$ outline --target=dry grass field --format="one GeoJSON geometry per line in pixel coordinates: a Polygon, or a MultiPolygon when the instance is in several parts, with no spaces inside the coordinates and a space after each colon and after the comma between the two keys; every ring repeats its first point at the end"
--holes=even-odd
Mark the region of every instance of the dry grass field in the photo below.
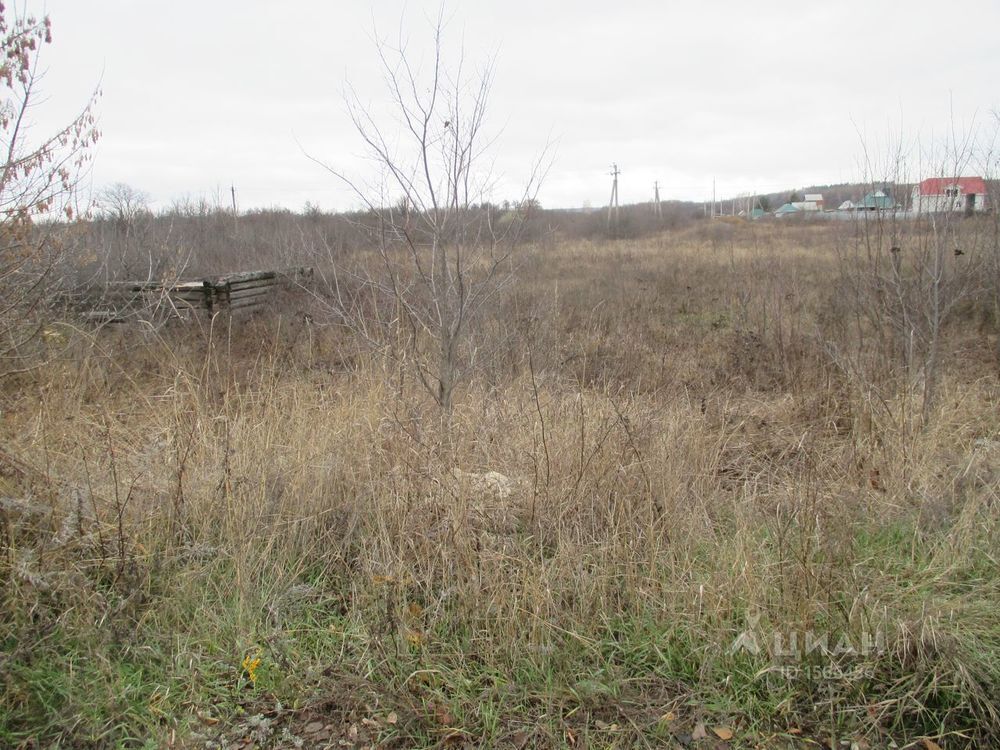
{"type": "MultiPolygon", "coordinates": [[[[887,258],[889,239],[864,237],[854,225],[758,225],[720,222],[695,224],[643,239],[596,242],[547,239],[521,250],[516,282],[477,325],[475,366],[458,391],[448,429],[406,365],[376,354],[315,310],[202,327],[89,331],[64,322],[46,328],[47,365],[7,379],[3,385],[0,538],[0,747],[346,747],[623,748],[990,747],[1000,743],[1000,407],[995,312],[984,294],[968,292],[943,327],[933,400],[924,405],[923,369],[898,365],[897,338],[857,308],[858,248],[887,258]]],[[[972,251],[948,263],[978,262],[972,251]]]]}

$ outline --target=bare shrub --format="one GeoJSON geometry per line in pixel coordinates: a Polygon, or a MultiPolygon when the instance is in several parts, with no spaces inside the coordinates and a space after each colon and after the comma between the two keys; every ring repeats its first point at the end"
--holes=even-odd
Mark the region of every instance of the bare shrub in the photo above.
{"type": "Polygon", "coordinates": [[[440,16],[434,29],[432,58],[426,80],[400,40],[396,46],[379,41],[377,50],[388,91],[390,116],[400,123],[399,134],[387,131],[387,123],[352,90],[347,103],[355,127],[385,181],[371,190],[335,168],[326,167],[352,188],[375,222],[375,243],[380,261],[378,269],[359,268],[349,272],[361,289],[345,299],[339,276],[332,279],[334,315],[373,344],[406,363],[445,415],[452,410],[455,387],[467,377],[483,343],[470,339],[471,322],[504,291],[513,278],[513,250],[533,201],[539,173],[536,167],[522,198],[508,211],[499,211],[489,201],[493,178],[485,166],[491,141],[485,130],[487,106],[494,76],[492,60],[470,77],[462,54],[450,71],[443,57],[443,20],[440,16]],[[388,301],[374,327],[356,316],[358,294],[388,301]]]}
{"type": "Polygon", "coordinates": [[[40,61],[43,47],[51,42],[49,17],[28,17],[0,5],[0,144],[4,160],[0,173],[0,344],[0,373],[29,366],[35,353],[28,348],[42,325],[48,292],[63,256],[60,219],[74,217],[77,180],[99,135],[94,115],[95,93],[77,116],[56,133],[37,139],[31,132],[31,110],[40,94],[40,61]]]}
{"type": "MultiPolygon", "coordinates": [[[[840,335],[828,341],[834,362],[876,403],[887,405],[892,401],[907,410],[891,416],[902,423],[926,424],[935,405],[940,377],[942,342],[946,328],[960,304],[982,294],[990,255],[988,224],[980,217],[967,217],[957,210],[921,212],[903,209],[858,213],[854,236],[840,246],[841,275],[837,291],[841,312],[834,316],[840,335]],[[893,398],[901,387],[904,398],[896,402],[893,398]],[[912,397],[919,402],[915,408],[908,407],[912,397]]],[[[915,169],[920,177],[934,176],[956,179],[978,163],[981,143],[975,130],[924,155],[913,168],[901,144],[889,152],[883,164],[867,162],[872,188],[885,183],[906,184],[910,169],[915,169]]]]}

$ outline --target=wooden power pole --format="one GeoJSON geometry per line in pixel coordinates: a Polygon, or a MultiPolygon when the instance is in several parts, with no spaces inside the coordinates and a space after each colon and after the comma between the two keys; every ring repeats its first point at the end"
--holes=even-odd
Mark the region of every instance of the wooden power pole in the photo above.
{"type": "Polygon", "coordinates": [[[658,219],[662,218],[662,209],[658,185],[658,181],[654,181],[654,214],[658,219]]]}
{"type": "Polygon", "coordinates": [[[619,225],[619,208],[618,185],[618,177],[621,173],[616,163],[612,164],[612,171],[610,174],[613,178],[611,196],[609,203],[608,214],[608,227],[609,233],[613,233],[614,236],[617,236],[619,225]]]}
{"type": "Polygon", "coordinates": [[[238,231],[238,217],[236,197],[235,189],[235,185],[231,183],[231,190],[232,208],[234,224],[234,232],[238,231]]]}

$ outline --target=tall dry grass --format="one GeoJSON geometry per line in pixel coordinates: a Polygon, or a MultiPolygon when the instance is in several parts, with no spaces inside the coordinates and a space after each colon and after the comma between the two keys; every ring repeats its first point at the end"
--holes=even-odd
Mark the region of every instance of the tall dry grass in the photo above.
{"type": "Polygon", "coordinates": [[[730,728],[747,745],[772,738],[866,741],[873,747],[930,736],[946,747],[984,746],[999,739],[1000,637],[996,547],[1000,474],[1000,396],[988,333],[954,320],[949,341],[951,356],[932,420],[919,430],[904,418],[917,394],[881,383],[875,404],[829,355],[841,243],[850,241],[850,228],[718,225],[633,242],[550,244],[528,251],[517,287],[477,334],[495,342],[458,400],[448,433],[405,367],[364,350],[345,333],[308,318],[288,317],[192,332],[63,333],[52,362],[4,392],[5,451],[27,463],[5,468],[0,743],[88,746],[228,743],[255,731],[260,745],[309,744],[298,714],[333,728],[329,740],[393,746],[636,746],[687,741],[701,723],[730,728]],[[830,648],[806,654],[769,654],[772,637],[808,633],[827,636],[830,648]],[[765,647],[757,655],[731,650],[740,632],[752,632],[765,647]],[[834,647],[869,640],[879,647],[857,655],[834,647]],[[244,656],[261,663],[250,678],[244,656]]]}

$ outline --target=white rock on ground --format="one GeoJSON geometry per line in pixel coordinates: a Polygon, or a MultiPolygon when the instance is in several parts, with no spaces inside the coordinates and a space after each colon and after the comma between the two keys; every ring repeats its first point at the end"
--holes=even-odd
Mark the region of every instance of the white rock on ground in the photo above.
{"type": "Polygon", "coordinates": [[[513,494],[516,484],[514,480],[504,474],[494,471],[490,471],[482,473],[466,472],[459,469],[454,469],[453,474],[457,479],[469,481],[471,489],[477,492],[494,495],[500,499],[506,499],[513,494]]]}

